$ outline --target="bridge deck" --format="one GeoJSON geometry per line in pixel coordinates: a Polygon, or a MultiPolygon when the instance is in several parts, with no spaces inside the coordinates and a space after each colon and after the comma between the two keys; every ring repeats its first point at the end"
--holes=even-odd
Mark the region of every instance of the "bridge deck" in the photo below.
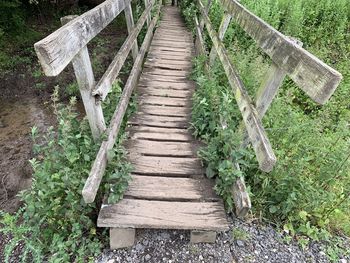
{"type": "Polygon", "coordinates": [[[194,56],[194,47],[191,34],[186,28],[181,18],[177,7],[163,7],[163,18],[155,33],[137,89],[138,97],[138,110],[130,120],[128,129],[129,137],[126,143],[130,161],[134,167],[131,182],[123,200],[114,205],[103,206],[98,219],[98,226],[102,227],[123,228],[191,229],[196,230],[225,230],[228,225],[222,201],[214,194],[212,181],[206,178],[200,160],[197,156],[198,143],[188,131],[191,111],[191,97],[196,85],[188,78],[192,66],[191,61],[194,56]]]}

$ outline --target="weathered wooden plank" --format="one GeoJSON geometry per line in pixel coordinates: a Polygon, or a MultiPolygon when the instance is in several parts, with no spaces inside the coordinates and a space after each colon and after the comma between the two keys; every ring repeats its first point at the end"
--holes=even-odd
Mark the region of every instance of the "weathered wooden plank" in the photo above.
{"type": "Polygon", "coordinates": [[[133,173],[138,174],[158,176],[188,177],[195,175],[202,175],[204,171],[203,167],[201,165],[201,159],[197,158],[190,157],[182,158],[151,156],[144,156],[132,153],[129,153],[128,159],[133,166],[133,173]]]}
{"type": "Polygon", "coordinates": [[[232,88],[239,108],[243,117],[243,120],[258,161],[260,169],[266,172],[270,172],[277,161],[265,131],[257,114],[257,112],[236,70],[231,63],[226,50],[218,37],[217,33],[213,29],[209,17],[205,14],[203,3],[199,0],[199,3],[201,7],[201,11],[209,35],[212,40],[219,58],[223,66],[230,85],[232,88]]]}
{"type": "Polygon", "coordinates": [[[98,227],[115,227],[146,228],[169,229],[187,229],[210,230],[214,230],[219,231],[228,229],[228,224],[225,218],[226,217],[222,202],[177,202],[155,201],[124,199],[117,204],[102,206],[97,222],[98,227]]]}
{"type": "Polygon", "coordinates": [[[127,132],[129,133],[129,137],[132,139],[144,139],[162,141],[171,141],[188,142],[192,142],[194,139],[190,132],[188,130],[172,128],[147,127],[143,126],[131,126],[127,128],[127,132]]]}
{"type": "Polygon", "coordinates": [[[193,92],[189,90],[182,90],[166,89],[150,87],[139,86],[137,90],[137,93],[141,95],[147,95],[163,97],[178,98],[186,98],[190,99],[192,96],[193,92]]]}
{"type": "Polygon", "coordinates": [[[237,178],[233,185],[231,189],[231,193],[232,193],[235,205],[236,210],[235,213],[238,218],[243,218],[247,215],[251,208],[251,203],[249,195],[245,185],[244,179],[242,177],[238,177],[240,178],[237,178]]]}
{"type": "Polygon", "coordinates": [[[49,76],[56,76],[66,67],[82,48],[104,28],[118,15],[124,10],[125,6],[124,0],[106,0],[98,6],[87,12],[63,26],[45,38],[34,44],[34,47],[40,62],[46,75],[49,76]]]}
{"type": "Polygon", "coordinates": [[[130,139],[123,144],[127,150],[131,152],[140,154],[148,156],[157,156],[180,157],[196,157],[196,153],[198,150],[198,146],[193,142],[187,143],[189,142],[173,142],[142,140],[139,139],[135,140],[130,139]]]}
{"type": "Polygon", "coordinates": [[[150,87],[159,88],[166,88],[178,90],[192,90],[195,88],[195,84],[193,82],[189,81],[170,80],[166,80],[163,78],[143,78],[141,77],[139,84],[139,85],[147,87],[152,86],[150,87]]]}
{"type": "MultiPolygon", "coordinates": [[[[106,128],[104,117],[100,101],[96,102],[94,97],[91,94],[95,84],[95,81],[91,63],[88,51],[87,46],[84,46],[72,60],[73,67],[79,88],[85,111],[94,140],[97,141],[104,132],[106,128]]],[[[68,23],[78,16],[67,16],[60,19],[63,25],[68,23]]]]}
{"type": "MultiPolygon", "coordinates": [[[[225,12],[224,16],[221,22],[218,33],[218,36],[220,40],[223,40],[225,34],[230,23],[232,17],[231,16],[231,15],[225,12]]],[[[210,52],[209,59],[209,65],[211,66],[214,64],[216,56],[216,53],[215,48],[212,48],[210,52]]]]}
{"type": "Polygon", "coordinates": [[[153,0],[151,2],[144,11],[139,20],[137,24],[132,30],[115,57],[102,77],[96,86],[94,92],[93,90],[93,95],[98,97],[103,100],[105,99],[112,86],[113,83],[117,77],[130,51],[134,46],[135,41],[137,41],[137,37],[146,21],[147,15],[150,11],[155,1],[153,0]]]}
{"type": "MultiPolygon", "coordinates": [[[[188,117],[184,117],[180,116],[176,117],[170,116],[158,116],[141,113],[138,113],[131,117],[128,123],[132,125],[159,127],[180,128],[187,129],[189,126],[189,121],[188,117]]],[[[175,111],[179,107],[173,107],[175,111]]]]}
{"type": "Polygon", "coordinates": [[[188,70],[189,71],[190,71],[189,68],[190,67],[192,66],[192,62],[189,60],[171,60],[164,58],[160,59],[149,57],[148,57],[146,61],[146,63],[148,63],[151,65],[163,64],[168,65],[166,64],[173,66],[171,65],[176,65],[183,68],[179,68],[182,69],[187,68],[188,70]]]}
{"type": "Polygon", "coordinates": [[[189,63],[189,65],[184,65],[173,63],[168,63],[160,61],[155,61],[149,62],[151,61],[146,61],[145,64],[146,67],[157,68],[173,70],[184,71],[189,72],[192,67],[189,63]]]}
{"type": "Polygon", "coordinates": [[[193,55],[193,50],[190,48],[175,48],[167,46],[159,45],[152,45],[150,49],[150,52],[167,51],[173,52],[174,54],[177,53],[185,54],[189,54],[193,55]]]}
{"type": "Polygon", "coordinates": [[[158,76],[159,72],[151,72],[147,73],[144,73],[141,78],[140,81],[141,82],[153,81],[171,83],[189,83],[188,79],[184,76],[169,76],[159,75],[158,76]]]}
{"type": "Polygon", "coordinates": [[[183,79],[183,80],[188,82],[188,77],[190,73],[189,71],[175,70],[163,69],[161,68],[145,67],[143,71],[145,78],[155,76],[161,75],[162,76],[173,77],[173,76],[177,77],[181,77],[177,79],[183,79]]]}
{"type": "Polygon", "coordinates": [[[175,48],[187,49],[191,49],[193,48],[193,44],[190,42],[176,42],[169,40],[171,41],[163,40],[156,40],[156,39],[152,41],[152,45],[157,46],[165,46],[175,48]]]}
{"type": "Polygon", "coordinates": [[[162,106],[167,106],[186,107],[191,108],[191,101],[190,99],[176,98],[163,97],[148,95],[142,95],[144,96],[139,96],[138,99],[139,104],[157,105],[162,106]]]}
{"type": "Polygon", "coordinates": [[[164,59],[168,60],[183,61],[191,61],[192,59],[192,57],[190,55],[174,54],[170,52],[169,53],[163,52],[159,52],[155,53],[149,53],[148,56],[149,58],[154,59],[164,59]]]}
{"type": "Polygon", "coordinates": [[[153,34],[153,30],[159,17],[159,13],[160,9],[158,8],[155,16],[150,24],[142,45],[138,56],[133,66],[126,84],[123,90],[121,98],[113,115],[111,121],[111,126],[109,127],[107,140],[102,142],[101,146],[94,162],[88,178],[85,183],[82,193],[85,202],[90,203],[94,201],[96,195],[104,173],[107,163],[107,152],[112,149],[119,131],[122,121],[128,105],[129,100],[131,96],[133,90],[139,77],[143,60],[146,53],[149,47],[153,34]]]}
{"type": "Polygon", "coordinates": [[[324,104],[331,96],[339,84],[342,78],[341,74],[295,43],[278,31],[248,10],[235,0],[220,0],[225,8],[232,16],[234,21],[238,23],[257,43],[268,56],[280,67],[285,70],[292,80],[317,103],[324,104]]]}
{"type": "Polygon", "coordinates": [[[188,178],[160,177],[132,175],[132,179],[129,185],[128,189],[124,196],[127,198],[131,197],[132,198],[149,200],[170,201],[202,201],[209,200],[207,201],[220,200],[214,193],[213,190],[214,185],[212,181],[204,180],[206,179],[200,180],[188,178]]]}
{"type": "Polygon", "coordinates": [[[165,116],[176,117],[185,117],[190,115],[191,113],[191,108],[187,107],[179,107],[167,106],[161,105],[163,106],[155,105],[149,105],[146,104],[138,106],[138,110],[141,114],[142,113],[149,115],[165,116]]]}
{"type": "MultiPolygon", "coordinates": [[[[130,35],[131,34],[134,27],[135,27],[133,17],[131,5],[131,1],[129,0],[124,0],[125,2],[125,7],[124,11],[125,13],[125,17],[127,25],[128,34],[130,35]]],[[[132,51],[133,60],[135,61],[137,57],[138,53],[138,47],[137,38],[136,38],[133,44],[132,51]]],[[[148,6],[146,5],[145,5],[146,7],[148,6]]]]}

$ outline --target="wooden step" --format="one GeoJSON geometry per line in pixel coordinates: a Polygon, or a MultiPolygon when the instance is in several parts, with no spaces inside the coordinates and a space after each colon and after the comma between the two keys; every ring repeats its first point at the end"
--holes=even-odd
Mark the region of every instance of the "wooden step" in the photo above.
{"type": "Polygon", "coordinates": [[[204,174],[204,169],[201,164],[201,160],[199,158],[187,157],[183,157],[179,158],[171,157],[147,156],[143,156],[133,152],[128,154],[128,159],[133,167],[133,173],[138,174],[156,176],[186,177],[204,174]]]}
{"type": "MultiPolygon", "coordinates": [[[[128,122],[128,124],[132,125],[143,126],[158,127],[175,128],[181,128],[186,129],[190,127],[189,120],[189,116],[184,117],[162,116],[157,116],[138,112],[138,113],[133,115],[128,122]]],[[[181,107],[173,107],[175,112],[178,108],[183,108],[181,107]]]]}
{"type": "Polygon", "coordinates": [[[128,228],[153,228],[160,229],[209,230],[222,231],[228,229],[228,225],[225,212],[221,202],[181,202],[159,201],[140,200],[130,199],[123,199],[118,204],[103,206],[99,214],[97,222],[97,227],[128,228]]]}
{"type": "Polygon", "coordinates": [[[129,185],[127,192],[124,194],[125,198],[129,198],[149,200],[168,201],[220,201],[219,197],[213,192],[214,183],[210,180],[201,180],[189,178],[158,177],[152,176],[142,176],[132,174],[132,180],[129,185]]]}
{"type": "Polygon", "coordinates": [[[190,108],[182,107],[177,107],[161,105],[154,105],[145,104],[141,105],[138,105],[138,112],[142,113],[146,115],[164,116],[173,117],[187,117],[188,122],[190,119],[191,110],[190,108]]]}
{"type": "Polygon", "coordinates": [[[174,142],[158,141],[154,141],[137,139],[135,140],[129,140],[123,144],[127,150],[136,153],[148,156],[157,156],[180,157],[196,157],[196,154],[199,149],[199,145],[198,145],[193,142],[174,142]]]}
{"type": "Polygon", "coordinates": [[[168,141],[166,142],[172,141],[187,142],[191,142],[195,139],[193,137],[188,130],[172,128],[147,127],[143,126],[129,126],[126,131],[129,133],[129,138],[132,139],[139,139],[163,141],[168,141]]]}

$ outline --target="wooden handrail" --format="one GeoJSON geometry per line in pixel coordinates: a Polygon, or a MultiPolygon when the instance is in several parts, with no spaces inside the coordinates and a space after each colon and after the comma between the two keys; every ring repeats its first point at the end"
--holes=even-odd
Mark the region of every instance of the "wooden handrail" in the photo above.
{"type": "Polygon", "coordinates": [[[35,44],[34,47],[40,62],[46,75],[49,76],[57,76],[71,61],[74,57],[82,48],[114,19],[119,14],[124,10],[125,6],[124,0],[106,0],[106,1],[63,26],[45,38],[35,44]]]}
{"type": "Polygon", "coordinates": [[[122,46],[119,50],[115,57],[102,77],[96,86],[92,94],[92,95],[97,97],[99,99],[105,100],[106,97],[111,88],[113,83],[117,77],[130,51],[133,46],[133,44],[139,34],[149,15],[154,4],[155,0],[152,0],[148,5],[139,19],[136,25],[130,33],[122,46]]]}
{"type": "Polygon", "coordinates": [[[226,75],[235,95],[236,101],[241,112],[249,137],[254,149],[261,171],[270,172],[276,162],[276,158],[273,152],[272,148],[259,118],[256,110],[236,70],[230,61],[226,50],[212,26],[209,18],[205,11],[203,3],[199,0],[200,9],[209,35],[213,43],[213,45],[224,68],[226,75]]]}
{"type": "MultiPolygon", "coordinates": [[[[206,27],[209,36],[213,44],[209,57],[209,67],[213,65],[217,54],[224,69],[230,85],[233,89],[237,103],[242,114],[244,125],[240,126],[238,133],[244,137],[241,147],[246,147],[249,139],[253,146],[261,170],[268,172],[272,170],[275,160],[272,150],[260,121],[263,117],[287,75],[305,92],[317,103],[324,104],[331,96],[339,84],[342,78],[341,74],[302,48],[302,43],[292,38],[285,36],[249,11],[235,0],[221,0],[224,10],[224,15],[219,30],[219,34],[213,30],[208,14],[209,5],[205,7],[202,2],[198,0],[199,6],[202,16],[201,21],[206,27]],[[222,40],[231,20],[237,22],[252,38],[258,45],[272,60],[272,64],[256,95],[256,104],[253,103],[245,90],[238,74],[230,61],[222,40]],[[266,166],[265,160],[269,161],[266,166]]],[[[238,177],[233,184],[231,189],[236,208],[236,215],[243,218],[251,208],[250,198],[246,189],[243,177],[238,177]]],[[[196,42],[201,43],[203,28],[196,22],[197,33],[196,42]]],[[[205,49],[204,42],[197,48],[201,54],[205,49]]],[[[236,169],[240,169],[239,164],[235,163],[236,169]]]]}
{"type": "Polygon", "coordinates": [[[333,93],[339,84],[342,78],[342,74],[332,68],[310,53],[295,43],[278,31],[248,10],[235,0],[221,0],[222,5],[227,12],[232,15],[232,19],[241,26],[244,31],[250,35],[260,47],[280,68],[284,70],[293,81],[316,102],[322,104],[326,103],[333,93]]]}
{"type": "Polygon", "coordinates": [[[111,125],[108,130],[108,137],[106,141],[103,141],[96,158],[93,164],[91,171],[83,189],[82,194],[85,202],[89,203],[93,202],[95,198],[105,170],[107,163],[107,152],[112,149],[119,131],[123,118],[127,108],[130,97],[140,75],[142,65],[145,54],[148,50],[153,36],[153,31],[158,20],[160,9],[159,7],[155,16],[150,23],[144,40],[130,74],[126,84],[124,88],[119,102],[111,120],[111,125]]]}

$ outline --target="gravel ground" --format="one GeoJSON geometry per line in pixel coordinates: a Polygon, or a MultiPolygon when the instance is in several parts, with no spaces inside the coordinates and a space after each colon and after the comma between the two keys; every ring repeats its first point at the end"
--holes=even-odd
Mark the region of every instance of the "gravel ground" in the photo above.
{"type": "MultiPolygon", "coordinates": [[[[279,233],[272,227],[253,223],[249,223],[231,219],[230,231],[219,233],[215,244],[189,244],[189,240],[190,236],[189,231],[167,230],[138,230],[137,232],[135,245],[130,249],[110,250],[105,250],[101,256],[95,261],[98,263],[105,263],[134,262],[132,263],[151,262],[157,263],[164,262],[171,263],[178,262],[194,263],[225,262],[233,263],[244,262],[275,262],[281,263],[286,262],[290,263],[297,262],[316,262],[318,263],[329,262],[326,255],[321,249],[325,246],[321,243],[313,242],[303,251],[294,240],[288,244],[283,241],[283,235],[279,233]]],[[[344,258],[339,261],[341,263],[350,263],[350,258],[344,258]]]]}

